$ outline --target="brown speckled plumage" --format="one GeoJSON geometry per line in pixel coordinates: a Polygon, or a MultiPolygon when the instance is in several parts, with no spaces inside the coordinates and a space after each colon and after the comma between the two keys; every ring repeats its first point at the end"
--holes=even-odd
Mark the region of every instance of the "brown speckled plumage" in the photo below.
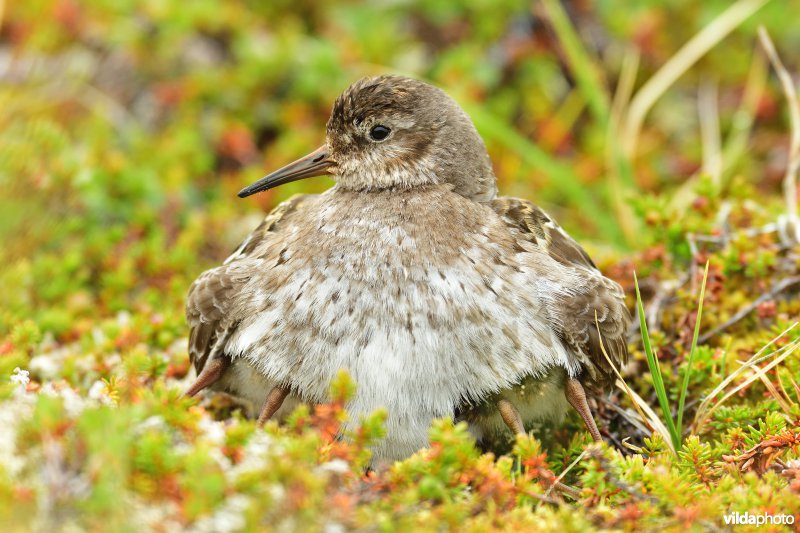
{"type": "Polygon", "coordinates": [[[616,366],[626,360],[625,332],[630,319],[620,286],[601,275],[585,252],[545,213],[527,200],[495,197],[496,187],[486,149],[466,114],[443,91],[418,81],[396,76],[357,81],[335,103],[324,146],[308,156],[242,191],[244,196],[276,184],[326,172],[334,175],[337,185],[323,194],[294,197],[273,210],[223,265],[202,274],[190,289],[186,312],[190,327],[189,357],[199,373],[217,361],[222,374],[201,378],[260,406],[272,390],[268,413],[285,413],[295,401],[325,402],[329,385],[339,368],[347,369],[359,389],[349,407],[353,420],[381,406],[388,408],[387,438],[374,449],[377,459],[403,458],[425,444],[431,419],[459,413],[480,437],[501,429],[495,405],[519,404],[523,421],[557,416],[563,409],[565,384],[582,382],[599,391],[613,376],[600,350],[599,337],[616,366]],[[391,131],[384,139],[370,140],[376,124],[391,131]]]}
{"type": "MultiPolygon", "coordinates": [[[[616,377],[602,352],[600,341],[602,336],[604,350],[618,370],[627,362],[626,332],[631,317],[624,303],[624,292],[619,284],[601,275],[588,255],[549,215],[529,201],[521,199],[504,197],[492,200],[491,205],[495,212],[508,224],[517,240],[529,243],[544,251],[565,268],[583,272],[582,282],[576,294],[557,300],[552,307],[552,323],[559,336],[572,350],[575,355],[579,357],[586,373],[584,379],[597,388],[604,390],[616,377]]],[[[541,272],[545,278],[548,272],[541,272]]]]}

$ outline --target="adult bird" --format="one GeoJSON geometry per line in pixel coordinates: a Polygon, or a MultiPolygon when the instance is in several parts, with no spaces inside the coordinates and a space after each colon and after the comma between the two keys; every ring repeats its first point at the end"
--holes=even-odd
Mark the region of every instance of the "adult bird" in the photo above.
{"type": "Polygon", "coordinates": [[[277,206],[222,265],[202,274],[191,287],[187,304],[190,358],[199,375],[186,394],[193,395],[207,387],[230,392],[261,406],[259,421],[283,415],[295,401],[326,402],[330,383],[340,368],[346,369],[357,384],[357,393],[347,407],[354,421],[380,407],[388,409],[387,436],[372,449],[377,460],[401,459],[427,445],[430,421],[459,412],[480,437],[498,430],[499,423],[521,432],[529,419],[557,415],[569,403],[578,410],[595,438],[599,438],[581,382],[603,386],[611,373],[599,347],[601,338],[613,363],[626,361],[625,333],[629,320],[620,286],[600,274],[584,251],[542,211],[526,200],[496,197],[496,181],[485,146],[466,113],[442,90],[420,81],[394,75],[360,79],[335,100],[324,143],[320,148],[240,191],[241,198],[301,178],[330,174],[337,184],[323,194],[295,197],[277,206]]]}

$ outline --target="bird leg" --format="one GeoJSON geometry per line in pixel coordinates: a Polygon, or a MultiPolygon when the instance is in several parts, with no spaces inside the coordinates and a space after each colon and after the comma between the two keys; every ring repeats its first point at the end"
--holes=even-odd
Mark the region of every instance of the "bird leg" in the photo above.
{"type": "MultiPolygon", "coordinates": [[[[526,434],[524,427],[523,420],[519,412],[513,404],[507,400],[501,399],[497,404],[498,409],[504,422],[511,431],[516,434],[526,434]]],[[[576,500],[580,500],[580,490],[557,481],[553,487],[560,492],[571,497],[576,500]]]]}
{"type": "Polygon", "coordinates": [[[285,387],[275,386],[268,395],[263,405],[258,418],[258,425],[263,426],[277,411],[282,405],[289,392],[289,388],[285,387]]]}
{"type": "Polygon", "coordinates": [[[183,394],[184,397],[193,397],[202,390],[218,381],[231,363],[228,358],[215,358],[207,363],[202,370],[195,381],[183,394]]]}
{"type": "Polygon", "coordinates": [[[601,442],[602,438],[595,422],[588,404],[584,388],[578,380],[574,378],[569,378],[565,384],[565,394],[567,399],[570,404],[580,415],[588,429],[594,441],[601,442]]]}
{"type": "Polygon", "coordinates": [[[497,402],[497,407],[504,422],[509,429],[515,434],[525,434],[524,424],[521,416],[519,412],[513,404],[507,400],[502,399],[497,402]]]}

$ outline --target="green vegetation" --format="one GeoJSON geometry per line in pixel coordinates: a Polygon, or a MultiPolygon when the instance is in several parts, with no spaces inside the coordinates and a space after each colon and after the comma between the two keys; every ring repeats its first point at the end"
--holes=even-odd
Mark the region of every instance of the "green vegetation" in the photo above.
{"type": "Polygon", "coordinates": [[[0,523],[7,530],[233,530],[450,529],[671,530],[725,528],[725,514],[800,514],[800,253],[794,173],[800,164],[800,104],[791,82],[800,74],[798,0],[681,0],[566,2],[484,1],[314,2],[34,0],[0,3],[0,523]],[[440,420],[431,429],[431,447],[402,462],[366,475],[370,443],[381,437],[384,413],[374,413],[345,441],[335,440],[354,386],[344,375],[333,384],[331,405],[300,407],[286,424],[258,429],[233,400],[219,395],[191,401],[179,396],[190,380],[183,306],[192,279],[225,257],[268,209],[297,192],[320,192],[331,185],[323,178],[294,183],[244,201],[235,197],[241,187],[320,144],[333,98],[357,77],[389,72],[412,74],[441,86],[465,105],[487,142],[503,194],[531,198],[555,216],[626,289],[642,329],[631,334],[631,360],[610,396],[597,400],[595,410],[608,444],[593,447],[578,416],[516,441],[509,455],[480,454],[463,426],[440,420]],[[556,480],[580,490],[577,502],[553,488],[556,480]]]}

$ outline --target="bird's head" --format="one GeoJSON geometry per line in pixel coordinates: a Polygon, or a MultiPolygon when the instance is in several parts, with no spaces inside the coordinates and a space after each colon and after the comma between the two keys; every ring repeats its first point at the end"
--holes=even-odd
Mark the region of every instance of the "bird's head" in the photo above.
{"type": "Polygon", "coordinates": [[[396,76],[381,76],[362,79],[354,83],[336,99],[328,124],[325,144],[310,154],[270,174],[241,191],[238,196],[244,197],[282,184],[308,177],[330,174],[342,188],[354,190],[376,190],[394,188],[409,188],[433,184],[451,183],[455,192],[478,201],[489,201],[496,195],[496,182],[485,146],[468,116],[454,100],[438,88],[417,80],[396,76]]]}

